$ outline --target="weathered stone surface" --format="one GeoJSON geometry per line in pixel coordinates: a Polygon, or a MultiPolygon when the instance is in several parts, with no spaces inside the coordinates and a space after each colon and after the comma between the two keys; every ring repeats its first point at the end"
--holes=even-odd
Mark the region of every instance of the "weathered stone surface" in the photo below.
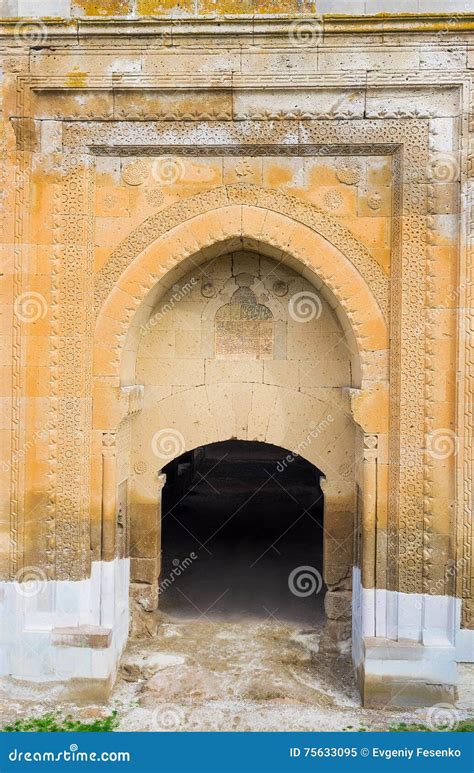
{"type": "Polygon", "coordinates": [[[350,622],[344,621],[328,620],[324,627],[320,638],[319,647],[321,652],[329,654],[335,653],[348,654],[351,650],[351,626],[350,622]]]}
{"type": "MultiPolygon", "coordinates": [[[[470,216],[468,115],[472,99],[466,35],[473,26],[454,0],[443,4],[450,17],[390,16],[383,0],[346,0],[337,11],[382,15],[365,19],[303,17],[295,11],[314,11],[312,2],[171,2],[108,0],[47,1],[44,20],[25,25],[13,17],[32,10],[29,0],[7,2],[3,35],[0,140],[2,307],[0,567],[6,613],[35,624],[9,631],[5,677],[59,680],[64,663],[38,642],[37,620],[44,630],[80,628],[104,619],[113,631],[110,658],[94,658],[94,639],[79,638],[92,657],[72,662],[72,678],[97,678],[109,684],[128,633],[129,603],[133,637],[156,633],[161,541],[161,468],[187,450],[228,438],[272,443],[313,463],[324,477],[325,516],[324,575],[329,622],[321,641],[326,648],[348,647],[349,627],[342,608],[354,585],[354,661],[375,694],[378,677],[363,668],[365,637],[422,640],[425,655],[441,640],[446,665],[467,655],[474,621],[472,594],[472,345],[472,232],[463,230],[470,216]],[[33,664],[22,655],[33,639],[39,653],[33,664]],[[72,23],[56,18],[71,13],[89,19],[72,23]],[[133,20],[131,12],[165,19],[133,20]],[[461,620],[463,628],[453,633],[451,620],[461,620]]],[[[386,653],[384,673],[398,685],[398,673],[386,653]]],[[[329,0],[321,0],[320,14],[336,10],[329,0]]]]}
{"type": "Polygon", "coordinates": [[[325,609],[327,617],[331,620],[340,621],[348,621],[351,619],[352,611],[352,594],[347,591],[342,591],[336,592],[332,591],[328,591],[325,596],[325,609]]]}
{"type": "Polygon", "coordinates": [[[165,653],[154,653],[156,654],[146,656],[142,655],[130,656],[126,656],[122,660],[120,669],[123,677],[126,681],[134,682],[140,679],[150,679],[158,672],[184,664],[185,658],[181,656],[165,653]]]}

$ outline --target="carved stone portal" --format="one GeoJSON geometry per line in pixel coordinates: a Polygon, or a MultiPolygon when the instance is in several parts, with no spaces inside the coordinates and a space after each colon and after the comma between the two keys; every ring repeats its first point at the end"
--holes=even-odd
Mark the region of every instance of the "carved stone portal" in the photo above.
{"type": "Polygon", "coordinates": [[[201,445],[232,437],[269,442],[304,453],[326,476],[327,539],[324,550],[328,647],[350,646],[365,702],[452,700],[455,691],[457,662],[472,659],[474,566],[472,558],[473,374],[473,209],[470,125],[458,118],[473,111],[472,69],[466,67],[468,21],[450,18],[372,17],[370,23],[331,17],[316,45],[302,46],[291,19],[202,19],[174,27],[169,46],[150,47],[142,22],[128,18],[125,55],[122,23],[106,18],[74,25],[57,20],[38,25],[41,42],[19,34],[15,19],[3,25],[0,140],[1,248],[5,258],[3,291],[6,389],[2,407],[1,469],[4,474],[1,565],[4,614],[12,619],[1,660],[4,680],[61,681],[61,653],[47,633],[82,625],[106,627],[104,651],[71,660],[71,679],[95,679],[109,688],[132,621],[132,632],[154,632],[160,547],[160,469],[172,458],[201,445]],[[308,299],[309,321],[291,314],[298,292],[308,299]],[[48,593],[29,599],[22,585],[33,577],[48,593]],[[65,583],[72,598],[65,610],[59,600],[65,583]],[[27,657],[33,641],[37,657],[27,657]]]}

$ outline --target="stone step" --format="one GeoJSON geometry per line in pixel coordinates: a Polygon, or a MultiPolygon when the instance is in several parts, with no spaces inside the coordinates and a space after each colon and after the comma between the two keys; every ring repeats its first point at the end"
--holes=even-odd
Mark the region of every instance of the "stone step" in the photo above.
{"type": "Polygon", "coordinates": [[[78,647],[82,648],[105,649],[110,646],[112,638],[112,629],[90,625],[84,625],[73,627],[59,627],[52,630],[52,644],[58,646],[78,647]]]}

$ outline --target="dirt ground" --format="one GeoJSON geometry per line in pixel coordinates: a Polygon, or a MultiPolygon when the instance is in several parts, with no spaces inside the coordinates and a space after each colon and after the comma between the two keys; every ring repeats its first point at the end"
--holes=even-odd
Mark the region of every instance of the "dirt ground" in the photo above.
{"type": "MultiPolygon", "coordinates": [[[[347,729],[385,730],[392,724],[402,722],[422,722],[426,720],[426,710],[395,711],[362,709],[355,685],[349,656],[330,657],[318,654],[318,635],[313,631],[271,620],[264,622],[233,622],[209,620],[169,620],[161,624],[157,639],[131,643],[124,654],[120,674],[108,704],[82,706],[58,705],[52,696],[41,701],[2,702],[0,717],[3,724],[19,717],[36,716],[53,708],[84,719],[104,715],[116,708],[120,718],[119,730],[130,731],[339,731],[347,729]]],[[[458,705],[459,719],[472,715],[472,689],[474,682],[474,666],[461,666],[462,680],[458,705]]]]}

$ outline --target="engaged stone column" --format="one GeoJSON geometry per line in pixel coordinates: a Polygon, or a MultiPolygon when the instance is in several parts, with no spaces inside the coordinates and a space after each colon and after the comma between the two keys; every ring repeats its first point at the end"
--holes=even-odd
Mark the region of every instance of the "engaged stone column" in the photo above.
{"type": "Polygon", "coordinates": [[[117,491],[116,464],[116,433],[112,432],[103,433],[102,448],[102,544],[101,557],[103,561],[110,561],[115,558],[116,546],[117,491]]]}
{"type": "Polygon", "coordinates": [[[131,616],[131,636],[138,638],[150,637],[156,634],[158,623],[156,612],[158,607],[158,579],[160,571],[161,541],[161,504],[162,490],[167,478],[161,473],[155,481],[140,479],[139,485],[135,487],[132,507],[131,550],[131,577],[130,594],[131,616]]]}
{"type": "Polygon", "coordinates": [[[361,489],[359,507],[360,539],[357,564],[358,568],[354,576],[354,581],[356,585],[354,592],[358,600],[356,617],[354,621],[354,634],[357,638],[357,642],[352,638],[358,660],[363,650],[363,638],[368,636],[372,637],[378,635],[377,628],[383,628],[381,619],[377,624],[376,616],[385,617],[384,610],[376,608],[377,548],[376,550],[377,532],[378,462],[378,449],[379,439],[377,435],[363,433],[362,438],[362,463],[360,471],[360,481],[361,489]]]}
{"type": "Polygon", "coordinates": [[[376,560],[375,549],[377,502],[377,459],[378,439],[377,435],[364,435],[364,442],[362,509],[362,531],[361,540],[362,544],[361,567],[362,584],[364,588],[375,588],[375,564],[376,560]]]}
{"type": "Polygon", "coordinates": [[[325,607],[327,621],[320,640],[320,650],[329,653],[349,653],[351,646],[351,624],[352,576],[355,511],[356,500],[355,491],[355,484],[344,480],[333,480],[321,479],[321,485],[324,495],[324,579],[328,589],[325,598],[325,607]]]}

